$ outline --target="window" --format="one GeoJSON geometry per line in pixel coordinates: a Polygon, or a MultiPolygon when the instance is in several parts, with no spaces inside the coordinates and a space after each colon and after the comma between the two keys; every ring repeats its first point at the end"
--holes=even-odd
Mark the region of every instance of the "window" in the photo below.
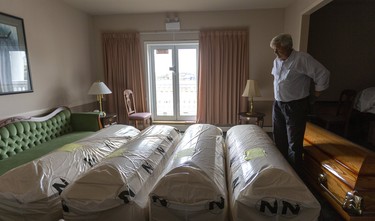
{"type": "Polygon", "coordinates": [[[151,108],[154,120],[183,121],[195,121],[197,108],[198,57],[198,42],[192,42],[188,43],[184,42],[178,43],[175,42],[170,44],[167,43],[163,44],[147,44],[148,62],[148,67],[149,87],[151,102],[151,108]]]}

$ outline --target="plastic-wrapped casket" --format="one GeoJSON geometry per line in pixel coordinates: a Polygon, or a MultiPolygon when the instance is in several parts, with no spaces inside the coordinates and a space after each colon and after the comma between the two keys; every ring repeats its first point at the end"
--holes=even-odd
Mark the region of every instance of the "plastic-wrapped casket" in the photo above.
{"type": "Polygon", "coordinates": [[[140,135],[114,152],[84,175],[68,186],[61,196],[63,200],[64,214],[64,220],[115,220],[144,221],[148,220],[148,195],[165,166],[181,137],[180,132],[173,127],[161,125],[154,125],[142,131],[140,135]]]}
{"type": "Polygon", "coordinates": [[[229,199],[231,211],[231,219],[236,221],[243,220],[249,221],[250,220],[260,221],[265,220],[317,220],[320,213],[320,204],[301,180],[276,147],[271,139],[259,126],[253,125],[237,125],[228,130],[226,138],[227,156],[228,185],[229,199]]]}
{"type": "Polygon", "coordinates": [[[206,221],[210,220],[221,221],[227,220],[227,194],[225,172],[225,158],[223,152],[224,142],[221,130],[214,126],[206,124],[197,124],[189,127],[177,147],[161,177],[153,190],[150,194],[150,220],[157,221],[162,221],[171,220],[175,221],[182,220],[197,221],[199,220],[206,221]]]}
{"type": "Polygon", "coordinates": [[[140,133],[140,131],[132,126],[120,125],[113,125],[113,126],[105,128],[90,136],[64,146],[40,158],[11,170],[0,176],[0,220],[33,220],[44,221],[57,220],[63,217],[62,211],[60,195],[64,188],[78,177],[113,151],[140,133]]]}

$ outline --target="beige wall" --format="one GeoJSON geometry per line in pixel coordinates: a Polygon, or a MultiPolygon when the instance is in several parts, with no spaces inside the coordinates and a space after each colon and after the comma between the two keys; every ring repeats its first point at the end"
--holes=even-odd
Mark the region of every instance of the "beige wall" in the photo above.
{"type": "Polygon", "coordinates": [[[258,80],[261,89],[262,97],[254,99],[256,110],[267,113],[265,125],[271,126],[271,105],[273,98],[272,77],[270,73],[274,56],[272,51],[269,47],[269,41],[275,35],[281,32],[288,32],[292,34],[298,49],[300,44],[302,15],[329,0],[299,0],[285,9],[250,10],[242,11],[182,13],[178,13],[181,23],[181,31],[190,31],[181,35],[169,33],[165,36],[151,32],[164,32],[166,13],[150,14],[139,14],[104,16],[96,16],[92,21],[90,16],[71,8],[58,0],[35,0],[31,1],[17,0],[0,0],[0,7],[2,12],[24,18],[34,92],[32,93],[0,96],[0,103],[1,107],[0,118],[28,113],[35,113],[61,105],[73,107],[83,105],[94,101],[93,97],[86,94],[93,80],[103,79],[103,69],[100,34],[104,31],[118,31],[135,30],[141,32],[143,40],[168,39],[197,39],[198,35],[193,32],[203,28],[249,27],[250,33],[250,78],[258,80]],[[92,33],[92,24],[94,28],[92,33]]]}
{"type": "Polygon", "coordinates": [[[179,39],[189,40],[186,36],[188,34],[191,40],[198,40],[198,35],[196,31],[205,28],[221,28],[244,27],[249,28],[250,34],[250,78],[258,80],[260,85],[262,96],[260,100],[273,100],[272,78],[270,73],[274,56],[272,51],[269,47],[269,42],[274,35],[283,31],[284,10],[280,9],[274,9],[270,10],[257,10],[218,12],[177,13],[181,24],[181,34],[164,33],[166,13],[152,14],[140,14],[107,16],[98,16],[94,18],[96,37],[97,66],[95,69],[99,71],[97,76],[103,76],[103,69],[101,45],[101,33],[104,31],[125,31],[133,30],[141,32],[141,35],[144,41],[161,40],[181,40],[179,39]],[[194,30],[196,34],[188,33],[194,30]]]}
{"type": "Polygon", "coordinates": [[[91,67],[92,60],[91,55],[92,43],[91,39],[92,23],[92,18],[88,15],[71,8],[57,0],[0,0],[0,11],[12,15],[23,18],[24,20],[26,38],[28,49],[32,81],[34,92],[21,94],[7,95],[0,96],[0,119],[12,116],[29,114],[33,115],[58,106],[63,105],[71,107],[80,105],[94,101],[94,97],[86,94],[91,84],[96,78],[91,67]]]}
{"type": "Polygon", "coordinates": [[[284,32],[292,35],[294,43],[294,48],[297,50],[305,51],[307,50],[309,23],[309,15],[320,8],[332,1],[333,0],[297,0],[287,8],[286,7],[285,14],[284,32]]]}
{"type": "Polygon", "coordinates": [[[97,60],[95,70],[98,70],[98,76],[103,76],[103,69],[101,45],[101,33],[104,31],[125,31],[133,30],[141,32],[142,39],[145,41],[158,40],[178,40],[183,39],[198,40],[198,30],[205,28],[221,28],[244,27],[249,28],[250,34],[249,38],[250,44],[250,78],[258,80],[262,96],[255,99],[255,104],[256,110],[267,113],[267,116],[265,125],[270,125],[270,107],[269,103],[273,100],[273,94],[272,77],[270,73],[274,56],[273,51],[269,48],[269,43],[273,36],[283,31],[284,25],[284,9],[271,9],[269,10],[254,10],[238,11],[214,12],[178,13],[181,25],[181,33],[165,33],[165,22],[166,14],[162,13],[154,14],[134,14],[130,15],[98,16],[94,17],[95,30],[96,34],[96,44],[97,60]]]}

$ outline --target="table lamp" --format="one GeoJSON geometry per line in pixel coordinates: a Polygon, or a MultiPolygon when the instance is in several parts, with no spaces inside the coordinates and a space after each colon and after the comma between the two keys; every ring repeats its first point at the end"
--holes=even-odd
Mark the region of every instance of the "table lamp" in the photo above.
{"type": "Polygon", "coordinates": [[[254,110],[253,97],[260,97],[261,95],[261,94],[258,87],[257,82],[254,80],[247,80],[246,86],[244,91],[242,95],[242,97],[248,97],[250,102],[249,113],[248,111],[247,115],[250,115],[254,113],[254,110]]]}
{"type": "Polygon", "coordinates": [[[110,94],[112,93],[110,89],[102,82],[98,81],[99,82],[94,82],[90,88],[88,94],[92,95],[96,95],[99,103],[100,109],[100,116],[105,116],[106,114],[102,109],[102,101],[104,94],[110,94]]]}

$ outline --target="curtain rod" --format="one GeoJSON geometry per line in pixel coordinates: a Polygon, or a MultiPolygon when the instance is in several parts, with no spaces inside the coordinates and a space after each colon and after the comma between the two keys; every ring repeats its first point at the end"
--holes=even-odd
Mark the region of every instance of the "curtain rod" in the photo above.
{"type": "Polygon", "coordinates": [[[192,30],[188,31],[150,31],[140,32],[141,35],[159,34],[199,34],[199,31],[197,30],[192,30]]]}

